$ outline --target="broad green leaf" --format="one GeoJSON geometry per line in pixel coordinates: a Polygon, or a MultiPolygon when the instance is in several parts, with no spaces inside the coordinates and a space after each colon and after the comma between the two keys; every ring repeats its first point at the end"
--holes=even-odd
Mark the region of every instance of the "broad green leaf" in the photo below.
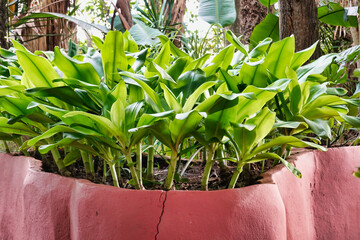
{"type": "Polygon", "coordinates": [[[320,96],[314,100],[310,103],[305,105],[304,106],[301,112],[303,114],[301,115],[306,115],[308,113],[312,111],[314,111],[314,109],[326,106],[330,106],[346,104],[345,101],[340,98],[340,97],[332,95],[322,95],[324,96],[320,96]]]}
{"type": "Polygon", "coordinates": [[[180,57],[172,63],[170,67],[166,69],[166,72],[176,81],[183,72],[184,72],[188,65],[193,63],[192,58],[188,57],[180,57]]]}
{"type": "Polygon", "coordinates": [[[33,137],[37,136],[38,134],[31,129],[31,127],[30,127],[25,124],[21,122],[17,122],[11,125],[7,123],[8,119],[4,117],[0,117],[0,132],[10,134],[15,134],[33,137]]]}
{"type": "Polygon", "coordinates": [[[348,92],[345,88],[335,87],[337,88],[327,88],[326,90],[326,94],[330,95],[343,96],[348,92]]]}
{"type": "Polygon", "coordinates": [[[23,85],[16,85],[12,86],[0,86],[0,96],[9,95],[14,93],[18,93],[23,91],[25,90],[25,86],[23,85]]]}
{"type": "Polygon", "coordinates": [[[160,40],[163,45],[167,43],[168,42],[170,42],[170,49],[172,54],[176,57],[188,57],[190,56],[183,51],[175,46],[174,43],[171,42],[169,38],[168,38],[164,35],[160,35],[158,36],[157,36],[160,40]]]}
{"type": "Polygon", "coordinates": [[[21,44],[17,41],[13,39],[10,39],[15,49],[21,51],[28,53],[32,54],[31,53],[31,52],[21,44]]]}
{"type": "Polygon", "coordinates": [[[62,138],[61,140],[55,143],[44,145],[39,146],[39,148],[38,149],[41,154],[45,154],[51,150],[52,149],[56,147],[68,145],[73,142],[77,140],[78,139],[68,138],[62,138]]]}
{"type": "Polygon", "coordinates": [[[280,91],[285,88],[289,84],[290,80],[286,79],[281,79],[268,86],[267,88],[259,88],[252,86],[247,86],[243,92],[244,93],[251,93],[255,94],[256,98],[256,100],[254,100],[246,98],[240,98],[237,111],[237,121],[235,122],[241,122],[246,118],[254,114],[263,108],[264,105],[269,101],[274,98],[278,91],[280,91]]]}
{"type": "MultiPolygon", "coordinates": [[[[263,139],[264,139],[271,130],[275,122],[275,113],[270,111],[266,106],[265,108],[260,111],[255,117],[248,119],[245,123],[249,125],[256,125],[257,127],[252,131],[250,132],[255,134],[252,141],[253,141],[251,145],[250,144],[250,149],[251,149],[256,145],[263,139]]],[[[253,137],[249,137],[250,139],[253,137]]]]}
{"type": "Polygon", "coordinates": [[[303,105],[306,100],[307,99],[302,100],[302,92],[300,87],[297,83],[294,87],[293,85],[292,92],[291,90],[289,101],[290,99],[290,110],[292,114],[292,115],[297,116],[300,111],[301,110],[303,105]]]}
{"type": "Polygon", "coordinates": [[[219,67],[220,68],[226,71],[230,65],[231,62],[234,54],[235,46],[233,45],[229,45],[229,46],[220,51],[214,58],[210,64],[210,65],[207,66],[203,68],[203,70],[206,74],[206,76],[211,76],[209,75],[215,74],[215,73],[219,67]]]}
{"type": "Polygon", "coordinates": [[[346,114],[339,113],[339,114],[341,117],[343,119],[352,126],[356,128],[360,128],[360,119],[359,117],[344,115],[346,114]]]}
{"type": "Polygon", "coordinates": [[[78,89],[73,89],[67,86],[61,86],[63,87],[43,88],[35,88],[27,89],[26,92],[31,95],[39,97],[53,97],[71,105],[74,106],[84,109],[89,110],[96,111],[100,111],[100,109],[97,105],[88,95],[86,91],[78,89]]]}
{"type": "MultiPolygon", "coordinates": [[[[166,69],[170,63],[171,56],[170,51],[170,42],[166,42],[162,47],[161,50],[157,55],[153,61],[153,63],[154,63],[164,69],[166,69]]],[[[144,76],[147,78],[149,78],[155,75],[152,71],[151,69],[151,65],[148,65],[146,70],[145,71],[144,76]]]]}
{"type": "Polygon", "coordinates": [[[70,127],[61,125],[56,125],[48,130],[42,134],[29,140],[24,143],[25,144],[28,146],[32,146],[36,144],[38,141],[49,138],[55,135],[55,134],[67,132],[72,133],[77,133],[77,131],[70,127]]]}
{"type": "Polygon", "coordinates": [[[262,153],[251,159],[247,161],[249,163],[261,161],[268,159],[280,160],[287,169],[296,176],[296,177],[301,178],[302,176],[301,172],[292,164],[282,158],[278,155],[274,153],[262,153]]]}
{"type": "Polygon", "coordinates": [[[175,146],[179,146],[182,142],[188,135],[189,134],[194,131],[198,128],[201,120],[205,117],[206,117],[206,114],[193,110],[194,111],[183,113],[181,113],[176,115],[174,120],[170,122],[169,128],[171,133],[171,138],[172,140],[175,144],[175,146]]]}
{"type": "Polygon", "coordinates": [[[27,88],[34,88],[35,86],[30,80],[28,76],[24,73],[21,78],[21,85],[23,85],[27,88]]]}
{"type": "Polygon", "coordinates": [[[76,162],[77,160],[81,158],[81,154],[79,150],[77,149],[71,151],[64,157],[63,162],[65,166],[69,166],[76,162]]]}
{"type": "Polygon", "coordinates": [[[148,67],[147,70],[150,72],[156,72],[160,79],[168,81],[172,83],[176,84],[176,83],[172,77],[162,68],[160,66],[153,62],[151,62],[148,67]]]}
{"type": "Polygon", "coordinates": [[[120,81],[116,86],[112,92],[111,94],[116,98],[114,99],[120,100],[122,102],[123,106],[126,106],[127,96],[127,87],[124,81],[120,81]]]}
{"type": "Polygon", "coordinates": [[[286,67],[290,66],[291,63],[294,55],[295,47],[295,40],[293,36],[282,39],[281,41],[273,43],[270,48],[269,51],[268,55],[266,56],[264,64],[266,65],[268,70],[279,79],[284,78],[286,78],[286,67]]]}
{"type": "Polygon", "coordinates": [[[60,18],[68,20],[78,25],[84,29],[86,30],[90,30],[95,29],[100,31],[104,33],[106,33],[110,30],[106,28],[106,27],[102,25],[89,23],[87,22],[74,17],[72,17],[66,14],[64,14],[53,12],[44,12],[40,13],[33,13],[29,15],[23,17],[13,25],[12,26],[14,27],[22,25],[31,20],[31,21],[35,19],[42,18],[51,18],[55,19],[60,18]]]}
{"type": "Polygon", "coordinates": [[[20,76],[22,75],[22,71],[18,68],[16,67],[8,66],[9,72],[10,72],[10,76],[20,76]]]}
{"type": "Polygon", "coordinates": [[[2,58],[10,59],[16,61],[17,61],[17,57],[16,54],[11,51],[1,48],[0,49],[0,56],[4,57],[2,58]]]}
{"type": "Polygon", "coordinates": [[[329,121],[321,119],[318,119],[310,120],[304,117],[304,121],[307,123],[309,127],[317,136],[325,138],[332,139],[331,130],[330,126],[329,125],[329,121]]]}
{"type": "Polygon", "coordinates": [[[149,51],[149,49],[143,49],[143,50],[139,52],[134,55],[133,55],[136,59],[133,65],[132,66],[132,70],[133,68],[134,72],[138,72],[144,65],[146,61],[147,56],[149,51]]]}
{"type": "Polygon", "coordinates": [[[257,58],[262,56],[265,55],[268,48],[272,42],[272,39],[268,37],[266,38],[257,44],[255,48],[253,48],[249,54],[249,58],[257,58]]]}
{"type": "Polygon", "coordinates": [[[155,124],[152,125],[150,129],[153,135],[162,143],[171,149],[176,151],[177,150],[175,144],[172,140],[172,138],[169,126],[169,120],[165,119],[157,121],[155,124]]]}
{"type": "Polygon", "coordinates": [[[184,112],[188,112],[191,111],[196,103],[197,100],[200,96],[202,94],[207,90],[216,84],[216,82],[205,82],[196,89],[187,99],[184,105],[183,110],[184,112]]]}
{"type": "Polygon", "coordinates": [[[266,66],[264,65],[264,61],[263,59],[255,62],[244,62],[240,70],[239,75],[240,82],[245,84],[248,85],[253,85],[257,87],[266,87],[268,84],[268,79],[267,75],[266,66]]]}
{"type": "Polygon", "coordinates": [[[105,81],[109,88],[113,88],[120,79],[120,77],[118,73],[118,69],[125,71],[129,70],[128,69],[128,62],[123,46],[123,37],[122,32],[110,31],[106,36],[104,43],[103,48],[101,52],[105,77],[105,81]]]}
{"type": "Polygon", "coordinates": [[[191,71],[198,68],[202,68],[205,63],[209,58],[212,55],[208,54],[205,54],[205,55],[195,60],[188,65],[187,66],[184,70],[183,72],[191,71]]]}
{"type": "Polygon", "coordinates": [[[273,14],[267,14],[267,15],[264,20],[257,25],[254,29],[250,37],[250,41],[252,45],[256,45],[261,41],[268,37],[269,37],[274,40],[272,41],[277,41],[280,39],[279,28],[279,17],[273,14]]]}
{"type": "Polygon", "coordinates": [[[129,129],[136,127],[137,120],[139,119],[139,115],[141,112],[143,108],[143,102],[136,102],[129,105],[125,108],[125,130],[127,133],[129,129]]]}
{"type": "Polygon", "coordinates": [[[232,31],[228,30],[227,32],[226,30],[226,39],[231,43],[241,52],[247,56],[248,56],[248,53],[245,47],[239,40],[232,31]]]}
{"type": "Polygon", "coordinates": [[[259,1],[262,5],[266,7],[270,7],[270,5],[272,5],[278,2],[278,0],[259,0],[259,1]]]}
{"type": "Polygon", "coordinates": [[[262,144],[253,150],[249,156],[251,157],[256,155],[271,148],[278,146],[282,146],[282,145],[286,144],[293,147],[300,148],[304,147],[308,147],[308,146],[316,148],[320,150],[324,151],[328,150],[326,148],[311,142],[304,141],[292,136],[281,136],[274,139],[267,143],[263,144],[262,144]]]}
{"type": "Polygon", "coordinates": [[[153,62],[160,66],[161,67],[165,69],[167,68],[167,67],[170,63],[171,56],[170,53],[171,53],[170,46],[170,42],[168,42],[164,44],[161,50],[157,56],[155,58],[153,62]]]}
{"type": "Polygon", "coordinates": [[[234,121],[236,117],[234,113],[236,110],[236,105],[238,104],[239,98],[235,98],[231,100],[226,99],[222,98],[220,99],[224,101],[218,101],[212,108],[204,121],[206,140],[210,140],[217,137],[217,141],[221,141],[226,133],[230,126],[230,122],[234,121]]]}
{"type": "Polygon", "coordinates": [[[295,53],[293,59],[292,58],[291,68],[295,70],[296,70],[301,66],[307,61],[308,61],[310,57],[311,57],[315,50],[318,44],[318,42],[315,42],[313,45],[308,48],[305,49],[295,53]]]}
{"type": "Polygon", "coordinates": [[[271,130],[275,122],[275,113],[270,112],[269,108],[265,108],[252,118],[248,119],[245,123],[247,125],[256,125],[257,127],[252,130],[248,130],[247,128],[237,124],[233,125],[233,135],[234,139],[242,154],[241,158],[244,158],[271,130]]]}
{"type": "Polygon", "coordinates": [[[136,42],[129,32],[129,31],[126,30],[123,34],[124,46],[124,51],[128,52],[133,53],[139,52],[138,46],[136,42]]]}
{"type": "Polygon", "coordinates": [[[308,77],[313,74],[319,74],[323,72],[332,62],[333,60],[336,56],[336,54],[328,54],[322,56],[316,60],[308,64],[298,68],[297,72],[298,76],[299,84],[305,82],[308,77]]]}
{"type": "Polygon", "coordinates": [[[163,34],[157,29],[152,28],[147,26],[139,20],[137,23],[133,25],[129,31],[131,35],[135,40],[138,45],[145,45],[152,46],[156,45],[159,41],[156,37],[163,34]]]}
{"type": "Polygon", "coordinates": [[[125,133],[125,111],[125,107],[122,102],[121,99],[117,99],[113,104],[110,111],[111,121],[116,127],[125,133]]]}
{"type": "Polygon", "coordinates": [[[182,106],[178,102],[176,98],[169,88],[165,85],[162,83],[160,83],[160,87],[163,89],[164,93],[164,97],[171,110],[173,110],[177,113],[181,113],[183,111],[182,106]]]}
{"type": "Polygon", "coordinates": [[[131,78],[132,79],[138,84],[139,84],[146,94],[147,97],[149,98],[150,102],[149,102],[153,109],[157,112],[162,112],[163,109],[162,108],[161,101],[157,93],[148,85],[143,81],[139,79],[137,79],[137,75],[132,74],[127,72],[121,72],[120,74],[131,78]]]}
{"type": "Polygon", "coordinates": [[[351,27],[349,26],[356,27],[357,27],[357,21],[356,16],[348,16],[346,10],[338,3],[330,2],[326,5],[320,6],[318,9],[318,17],[319,21],[326,23],[330,25],[338,26],[351,27]]]}
{"type": "Polygon", "coordinates": [[[20,64],[24,71],[28,79],[34,86],[39,87],[54,87],[63,85],[59,83],[53,83],[53,80],[60,78],[59,76],[53,68],[49,61],[39,56],[34,55],[30,53],[21,51],[16,52],[20,64]]]}
{"type": "Polygon", "coordinates": [[[200,0],[199,12],[199,16],[204,20],[210,24],[219,24],[223,27],[225,27],[231,25],[235,21],[236,17],[236,13],[235,4],[233,0],[200,0]]]}
{"type": "Polygon", "coordinates": [[[100,83],[100,79],[99,76],[94,68],[90,63],[86,63],[80,62],[71,58],[66,55],[63,54],[58,47],[55,47],[54,54],[55,52],[54,64],[69,78],[73,78],[78,79],[91,84],[95,84],[96,85],[100,83]]]}
{"type": "Polygon", "coordinates": [[[33,113],[37,110],[33,109],[28,109],[27,107],[30,102],[30,100],[25,98],[17,98],[8,96],[6,97],[1,97],[0,100],[0,106],[7,112],[17,117],[20,116],[20,117],[24,117],[33,113]]]}
{"type": "Polygon", "coordinates": [[[228,72],[221,69],[220,69],[219,73],[219,77],[220,79],[225,81],[227,85],[227,86],[231,91],[235,93],[239,93],[240,92],[238,88],[238,84],[240,84],[240,81],[236,78],[230,75],[228,72]]]}
{"type": "Polygon", "coordinates": [[[172,110],[170,111],[162,112],[158,113],[150,114],[145,113],[141,115],[137,124],[137,127],[129,130],[129,132],[134,132],[138,130],[138,128],[144,128],[144,127],[148,128],[149,127],[157,121],[163,120],[171,117],[172,118],[176,113],[172,110]]]}
{"type": "Polygon", "coordinates": [[[78,115],[87,117],[88,118],[103,128],[107,130],[109,134],[113,135],[120,140],[122,140],[122,142],[125,142],[125,138],[126,139],[123,133],[119,131],[117,127],[108,119],[104,117],[92,114],[85,112],[77,111],[73,111],[68,113],[63,116],[64,118],[73,117],[78,115]]]}
{"type": "Polygon", "coordinates": [[[288,128],[295,129],[299,127],[299,126],[304,124],[303,122],[293,121],[285,121],[277,120],[275,124],[274,125],[275,128],[288,128]]]}
{"type": "Polygon", "coordinates": [[[180,93],[184,94],[184,99],[186,99],[197,89],[205,82],[208,80],[208,79],[205,74],[201,69],[197,69],[190,71],[186,72],[179,76],[176,86],[173,90],[173,91],[177,97],[180,93]]]}
{"type": "Polygon", "coordinates": [[[339,113],[346,114],[347,114],[349,110],[348,109],[346,106],[342,105],[337,105],[333,106],[326,106],[319,108],[312,109],[312,111],[309,111],[302,115],[302,116],[307,118],[310,119],[328,119],[333,118],[339,116],[339,113]]]}

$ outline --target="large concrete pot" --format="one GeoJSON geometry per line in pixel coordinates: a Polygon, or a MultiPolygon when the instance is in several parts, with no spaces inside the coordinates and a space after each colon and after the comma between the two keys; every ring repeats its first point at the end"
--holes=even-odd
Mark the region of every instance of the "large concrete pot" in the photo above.
{"type": "Polygon", "coordinates": [[[360,239],[360,180],[352,176],[352,172],[360,165],[360,147],[332,148],[327,152],[314,151],[296,155],[294,163],[303,175],[303,179],[297,179],[287,169],[279,166],[266,173],[261,184],[238,189],[206,192],[194,191],[142,191],[119,189],[114,187],[94,184],[88,181],[68,178],[40,171],[40,162],[29,157],[15,157],[4,154],[0,154],[0,239],[60,240],[64,239],[99,240],[122,239],[136,240],[159,239],[167,240],[174,239],[222,239],[292,239],[296,240],[301,239],[360,239]]]}

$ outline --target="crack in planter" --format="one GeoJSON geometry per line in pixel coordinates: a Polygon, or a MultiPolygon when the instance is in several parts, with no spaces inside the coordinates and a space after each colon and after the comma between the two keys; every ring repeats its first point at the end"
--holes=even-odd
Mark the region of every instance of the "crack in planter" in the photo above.
{"type": "Polygon", "coordinates": [[[161,223],[165,208],[165,203],[167,199],[167,193],[169,192],[165,191],[161,193],[160,197],[160,199],[165,192],[165,196],[162,204],[162,209],[161,213],[159,217],[159,219],[156,230],[157,230],[157,232],[155,236],[155,240],[157,240],[158,235],[159,233],[159,229],[160,223],[161,223]]]}

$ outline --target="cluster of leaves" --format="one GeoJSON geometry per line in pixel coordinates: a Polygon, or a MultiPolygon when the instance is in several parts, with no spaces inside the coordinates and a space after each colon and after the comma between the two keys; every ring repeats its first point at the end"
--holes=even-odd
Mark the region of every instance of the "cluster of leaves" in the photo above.
{"type": "MultiPolygon", "coordinates": [[[[318,12],[318,19],[320,23],[320,45],[322,50],[325,54],[333,52],[338,52],[345,49],[351,45],[351,41],[349,37],[343,36],[342,38],[336,36],[336,32],[344,32],[345,35],[350,35],[350,33],[346,34],[346,30],[339,30],[339,26],[348,31],[349,33],[350,27],[358,27],[358,21],[357,17],[349,14],[348,9],[343,7],[338,3],[327,0],[319,3],[318,12]]],[[[271,37],[275,41],[279,40],[279,18],[275,12],[275,14],[269,13],[261,23],[256,26],[251,36],[250,40],[252,44],[256,44],[260,41],[267,37],[271,37]]],[[[279,1],[273,0],[269,1],[265,0],[258,0],[261,4],[267,7],[279,1]]]]}
{"type": "Polygon", "coordinates": [[[131,171],[131,184],[137,189],[143,189],[143,179],[153,180],[153,158],[155,139],[162,144],[163,153],[170,155],[167,177],[163,184],[165,189],[173,188],[181,156],[190,152],[196,153],[205,148],[207,156],[202,182],[202,189],[207,190],[211,167],[217,161],[222,168],[228,169],[227,160],[234,162],[235,168],[228,188],[234,188],[245,165],[270,159],[281,162],[296,176],[301,177],[301,173],[290,163],[285,160],[292,147],[313,147],[324,150],[319,144],[322,139],[333,140],[333,130],[337,125],[360,127],[357,108],[360,104],[358,99],[360,88],[350,97],[346,95],[346,89],[331,87],[331,73],[326,77],[321,74],[333,64],[355,59],[359,53],[359,48],[348,49],[345,53],[326,55],[311,63],[303,66],[312,54],[316,45],[295,54],[295,37],[290,37],[274,43],[269,37],[251,49],[241,44],[231,31],[227,32],[227,39],[231,44],[214,56],[207,54],[195,59],[179,49],[165,36],[159,36],[162,46],[160,51],[153,53],[147,49],[141,50],[128,32],[110,31],[104,40],[93,37],[99,51],[89,47],[83,55],[73,51],[65,52],[57,47],[51,52],[40,52],[32,53],[14,40],[12,50],[1,49],[3,68],[0,84],[0,139],[7,141],[16,141],[26,154],[26,149],[33,148],[44,154],[50,151],[60,171],[66,175],[66,167],[81,158],[86,172],[90,175],[94,174],[94,155],[105,161],[104,168],[109,167],[115,186],[120,186],[123,167],[131,171]],[[150,150],[146,170],[143,177],[142,147],[146,141],[150,150]],[[66,155],[63,159],[59,152],[61,147],[66,155]],[[136,161],[131,157],[136,152],[136,161]],[[29,136],[27,141],[21,136],[29,136]]]}

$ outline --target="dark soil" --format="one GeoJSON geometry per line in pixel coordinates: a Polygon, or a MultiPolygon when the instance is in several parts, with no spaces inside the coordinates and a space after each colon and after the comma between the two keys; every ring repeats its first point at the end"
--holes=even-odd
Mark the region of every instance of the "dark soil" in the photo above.
{"type": "MultiPolygon", "coordinates": [[[[113,185],[113,183],[109,169],[107,167],[107,176],[105,180],[103,178],[103,161],[96,157],[94,158],[95,174],[95,178],[88,176],[85,172],[82,161],[80,159],[73,164],[67,167],[68,173],[65,175],[80,179],[86,179],[99,184],[113,185]]],[[[178,176],[180,175],[175,176],[175,187],[179,190],[201,190],[201,182],[204,169],[202,162],[198,160],[190,164],[182,177],[178,176]]],[[[231,178],[234,169],[236,165],[229,161],[227,168],[221,168],[216,162],[214,165],[211,172],[209,180],[209,190],[218,190],[227,188],[231,178]]],[[[255,163],[245,167],[237,183],[236,187],[242,187],[257,184],[259,179],[261,179],[261,173],[271,168],[273,162],[269,160],[270,161],[266,161],[262,172],[262,163],[255,163]]],[[[155,180],[149,181],[144,178],[143,183],[146,189],[162,189],[167,174],[168,164],[164,158],[159,156],[155,158],[154,175],[155,180]]],[[[42,161],[42,169],[46,172],[60,174],[56,165],[49,154],[42,157],[40,154],[32,152],[31,156],[42,161]]],[[[133,186],[128,182],[131,178],[130,172],[126,165],[122,170],[122,178],[120,182],[123,188],[133,189],[133,186]]],[[[179,166],[179,173],[186,163],[186,160],[181,160],[179,166]]],[[[144,165],[142,170],[146,171],[146,154],[143,158],[144,165]]],[[[144,177],[146,174],[144,171],[144,177]]]]}
{"type": "MultiPolygon", "coordinates": [[[[103,161],[97,157],[94,158],[95,177],[91,177],[86,174],[81,159],[77,160],[74,164],[68,166],[66,176],[82,179],[86,179],[99,184],[113,185],[112,177],[108,168],[105,180],[103,177],[103,161]]],[[[179,190],[200,190],[202,177],[204,169],[204,165],[200,160],[192,162],[181,178],[178,174],[175,177],[175,187],[179,190]]],[[[245,166],[243,171],[240,176],[236,185],[237,188],[251,185],[258,184],[262,173],[273,167],[273,160],[266,160],[262,166],[262,163],[255,163],[245,166]]],[[[209,190],[218,190],[227,188],[235,168],[236,164],[232,162],[228,162],[227,168],[222,168],[215,162],[211,172],[209,180],[209,190]]],[[[154,171],[154,179],[150,181],[143,179],[143,184],[146,189],[162,189],[167,174],[168,164],[166,157],[158,156],[155,158],[154,171]]],[[[336,147],[353,145],[360,135],[359,131],[355,130],[345,131],[339,140],[333,142],[330,147],[336,147]]],[[[31,156],[42,161],[42,167],[45,172],[48,172],[60,174],[56,165],[50,155],[41,155],[35,152],[30,152],[31,156]]],[[[131,178],[130,172],[126,165],[123,166],[120,182],[121,187],[131,189],[135,188],[129,182],[131,178]]],[[[146,165],[147,155],[143,155],[143,178],[146,176],[146,165]]],[[[178,162],[179,173],[185,165],[187,160],[182,160],[178,162]]],[[[323,144],[327,145],[325,141],[323,144]]]]}

